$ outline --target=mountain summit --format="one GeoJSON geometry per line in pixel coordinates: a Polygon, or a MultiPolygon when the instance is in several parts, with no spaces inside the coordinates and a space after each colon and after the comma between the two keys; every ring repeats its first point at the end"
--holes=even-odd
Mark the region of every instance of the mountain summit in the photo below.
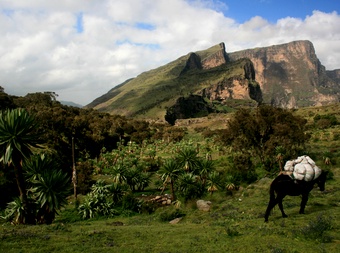
{"type": "Polygon", "coordinates": [[[263,93],[264,102],[277,106],[285,108],[292,108],[321,105],[331,103],[338,102],[340,98],[340,85],[339,78],[336,80],[336,71],[326,71],[324,66],[320,62],[315,53],[313,44],[309,41],[295,41],[289,43],[267,47],[251,49],[230,53],[229,56],[232,61],[242,58],[248,58],[253,62],[255,70],[256,80],[260,85],[263,93]]]}
{"type": "Polygon", "coordinates": [[[312,43],[308,41],[295,41],[289,43],[267,47],[250,49],[230,53],[226,52],[224,42],[202,51],[192,52],[158,68],[145,72],[113,88],[107,93],[96,99],[86,107],[102,111],[129,116],[156,119],[166,119],[171,123],[180,118],[187,118],[203,116],[213,111],[227,111],[231,108],[243,106],[255,106],[260,103],[266,103],[285,108],[294,108],[306,106],[313,106],[339,102],[340,98],[340,70],[326,71],[324,66],[320,62],[317,57],[312,43]]]}

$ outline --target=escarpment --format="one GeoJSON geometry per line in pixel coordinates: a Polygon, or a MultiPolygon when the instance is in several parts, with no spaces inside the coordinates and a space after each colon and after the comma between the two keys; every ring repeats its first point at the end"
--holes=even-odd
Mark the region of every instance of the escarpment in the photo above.
{"type": "Polygon", "coordinates": [[[235,52],[227,52],[225,44],[220,43],[205,50],[190,53],[155,69],[145,72],[112,88],[104,95],[96,99],[86,107],[110,113],[119,114],[131,117],[155,119],[164,119],[165,115],[171,115],[170,119],[197,117],[212,112],[226,112],[230,107],[255,106],[260,103],[265,103],[284,108],[294,108],[308,106],[324,105],[340,101],[340,70],[327,71],[317,57],[313,44],[309,41],[295,41],[288,43],[266,47],[243,50],[235,52]],[[191,112],[184,107],[191,107],[191,112]]]}

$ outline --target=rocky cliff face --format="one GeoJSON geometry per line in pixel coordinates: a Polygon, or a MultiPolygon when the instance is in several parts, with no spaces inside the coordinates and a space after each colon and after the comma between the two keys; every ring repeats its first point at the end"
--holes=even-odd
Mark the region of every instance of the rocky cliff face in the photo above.
{"type": "Polygon", "coordinates": [[[202,59],[202,68],[205,69],[210,69],[219,66],[228,62],[228,56],[227,56],[224,43],[220,43],[219,46],[221,48],[214,53],[207,56],[206,58],[202,59]]]}
{"type": "Polygon", "coordinates": [[[252,62],[248,60],[243,66],[243,70],[240,75],[238,75],[228,78],[222,80],[214,84],[212,84],[208,87],[202,90],[201,95],[207,98],[211,101],[218,101],[222,102],[229,99],[245,99],[247,100],[252,99],[259,103],[263,102],[262,101],[262,93],[260,87],[256,81],[255,83],[255,71],[252,62]]]}
{"type": "Polygon", "coordinates": [[[232,61],[242,58],[249,58],[253,63],[255,71],[256,80],[259,84],[261,88],[263,96],[263,102],[286,108],[292,108],[304,106],[310,106],[319,105],[337,102],[340,100],[340,83],[330,77],[332,73],[327,74],[326,70],[321,64],[317,57],[312,43],[308,41],[296,41],[290,43],[261,48],[250,49],[227,54],[229,58],[232,61]]]}
{"type": "Polygon", "coordinates": [[[337,83],[340,84],[340,69],[336,69],[338,70],[326,71],[326,75],[332,80],[333,80],[337,83]]]}

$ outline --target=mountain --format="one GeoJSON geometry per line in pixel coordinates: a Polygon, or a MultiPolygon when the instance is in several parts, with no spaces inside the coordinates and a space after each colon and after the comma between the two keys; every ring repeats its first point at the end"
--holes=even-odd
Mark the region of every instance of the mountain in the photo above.
{"type": "Polygon", "coordinates": [[[340,98],[340,70],[326,71],[324,66],[322,65],[317,57],[312,43],[308,41],[294,41],[294,42],[278,45],[268,47],[251,49],[235,52],[228,55],[231,61],[243,58],[248,58],[253,62],[255,70],[256,80],[260,85],[263,95],[264,102],[285,108],[294,108],[308,106],[315,106],[338,102],[340,98]]]}
{"type": "Polygon", "coordinates": [[[60,101],[61,104],[74,107],[82,108],[83,106],[79,104],[75,103],[71,101],[60,101]]]}
{"type": "Polygon", "coordinates": [[[168,122],[174,123],[175,119],[205,116],[211,112],[229,111],[233,108],[244,106],[255,106],[260,103],[267,103],[285,108],[295,108],[307,106],[313,106],[339,102],[340,98],[340,70],[326,71],[324,66],[320,62],[317,57],[312,43],[308,41],[296,41],[289,43],[267,47],[250,49],[230,53],[226,52],[224,42],[202,51],[192,52],[158,68],[142,73],[138,76],[128,80],[112,89],[85,107],[102,111],[134,117],[142,117],[152,119],[162,119],[166,118],[168,122]]]}

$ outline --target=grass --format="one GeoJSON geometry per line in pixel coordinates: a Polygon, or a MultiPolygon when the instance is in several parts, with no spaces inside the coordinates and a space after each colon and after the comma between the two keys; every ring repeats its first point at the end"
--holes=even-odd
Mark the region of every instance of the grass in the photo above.
{"type": "MultiPolygon", "coordinates": [[[[286,252],[340,252],[340,159],[339,139],[333,137],[340,133],[339,125],[327,129],[313,131],[312,140],[309,144],[308,150],[316,150],[314,156],[317,164],[323,164],[323,154],[331,155],[332,164],[327,166],[333,175],[333,179],[327,181],[325,191],[321,192],[317,189],[312,190],[304,215],[299,214],[300,197],[286,197],[283,203],[285,210],[289,217],[284,220],[277,206],[273,210],[268,223],[264,223],[264,214],[269,198],[268,192],[271,178],[262,178],[255,183],[241,188],[229,196],[224,192],[216,193],[203,199],[212,201],[212,210],[208,212],[198,211],[194,200],[182,206],[180,210],[184,218],[177,224],[169,224],[164,217],[170,217],[171,212],[175,212],[175,207],[161,208],[151,215],[142,214],[129,217],[123,215],[108,219],[81,220],[74,208],[74,204],[70,203],[57,217],[53,225],[21,226],[14,226],[8,223],[0,223],[0,253],[78,252],[158,252],[269,252],[273,253],[286,252]]],[[[218,115],[210,115],[206,119],[186,126],[193,137],[194,128],[222,127],[229,118],[218,115]]],[[[295,113],[304,117],[312,124],[314,115],[323,113],[335,114],[339,117],[339,105],[333,105],[322,110],[318,108],[307,108],[299,109],[295,113]]],[[[327,165],[321,165],[322,169],[327,165]]]]}
{"type": "Polygon", "coordinates": [[[298,215],[299,209],[300,197],[285,197],[284,202],[284,208],[289,217],[285,219],[281,217],[280,210],[276,207],[273,211],[268,223],[264,223],[263,215],[268,201],[268,189],[271,179],[265,178],[236,192],[231,197],[221,193],[205,197],[213,203],[211,212],[203,212],[196,209],[194,201],[187,203],[181,210],[185,215],[179,223],[174,225],[162,221],[165,212],[175,211],[175,207],[161,208],[151,215],[142,214],[129,217],[120,216],[110,219],[103,219],[82,221],[75,213],[72,204],[63,210],[52,225],[24,226],[13,226],[7,223],[3,224],[0,228],[0,252],[32,252],[36,253],[43,252],[236,252],[340,252],[340,197],[338,184],[340,175],[340,168],[333,169],[334,178],[326,183],[326,192],[321,192],[315,189],[311,192],[305,215],[298,215]]]}

